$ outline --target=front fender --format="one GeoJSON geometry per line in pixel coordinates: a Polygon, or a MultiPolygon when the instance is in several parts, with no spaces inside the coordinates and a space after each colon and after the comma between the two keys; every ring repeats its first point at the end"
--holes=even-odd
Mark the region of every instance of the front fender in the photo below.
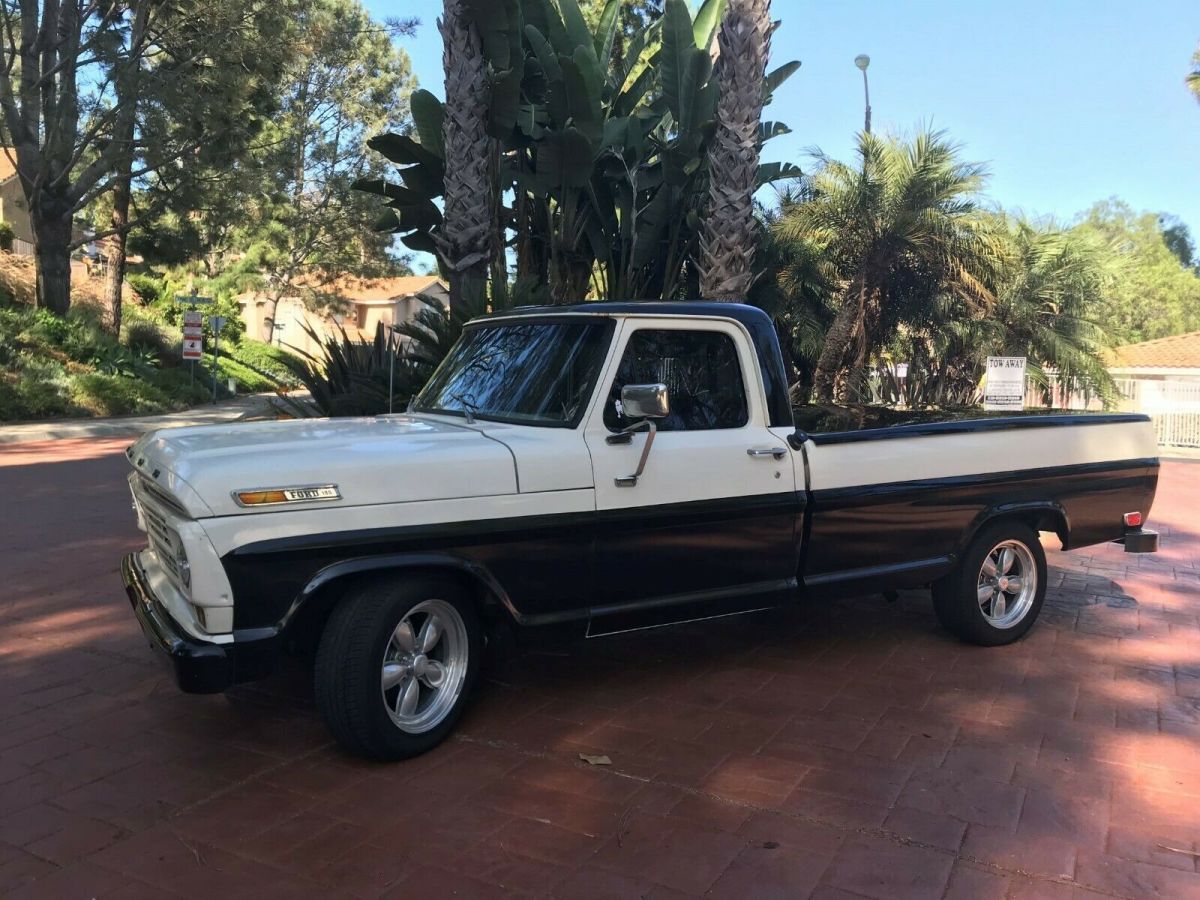
{"type": "Polygon", "coordinates": [[[329,565],[317,572],[297,595],[280,624],[286,630],[300,613],[317,598],[329,593],[328,589],[339,581],[357,575],[390,571],[423,570],[447,570],[466,575],[481,591],[486,603],[490,603],[502,610],[517,624],[524,624],[524,619],[499,581],[483,566],[450,553],[402,553],[367,556],[345,559],[329,565]]]}

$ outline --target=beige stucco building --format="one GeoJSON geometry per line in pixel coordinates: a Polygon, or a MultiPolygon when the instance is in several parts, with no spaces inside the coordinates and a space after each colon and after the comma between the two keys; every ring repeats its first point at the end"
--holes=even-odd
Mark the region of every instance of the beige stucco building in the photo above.
{"type": "MultiPolygon", "coordinates": [[[[20,181],[16,173],[15,158],[9,158],[12,151],[0,148],[0,220],[8,223],[13,229],[15,240],[29,246],[28,253],[32,251],[33,236],[28,207],[20,181]]],[[[25,249],[18,244],[13,247],[19,251],[25,249]]]]}
{"type": "Polygon", "coordinates": [[[445,305],[449,302],[445,287],[435,275],[374,279],[345,278],[321,288],[322,293],[334,294],[347,303],[346,313],[322,315],[309,310],[299,297],[283,297],[274,310],[266,293],[262,291],[247,292],[237,298],[248,335],[308,353],[314,353],[318,348],[304,327],[306,323],[319,334],[336,333],[340,325],[351,336],[372,340],[381,321],[385,326],[410,321],[424,304],[417,295],[431,297],[445,305]]]}

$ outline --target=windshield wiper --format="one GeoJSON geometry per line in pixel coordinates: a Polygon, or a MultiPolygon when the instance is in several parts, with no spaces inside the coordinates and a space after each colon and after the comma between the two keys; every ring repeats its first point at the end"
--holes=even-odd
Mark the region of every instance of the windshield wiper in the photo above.
{"type": "Polygon", "coordinates": [[[475,425],[475,414],[478,408],[476,404],[468,400],[460,393],[455,393],[450,395],[452,399],[462,404],[464,415],[467,425],[475,425]]]}

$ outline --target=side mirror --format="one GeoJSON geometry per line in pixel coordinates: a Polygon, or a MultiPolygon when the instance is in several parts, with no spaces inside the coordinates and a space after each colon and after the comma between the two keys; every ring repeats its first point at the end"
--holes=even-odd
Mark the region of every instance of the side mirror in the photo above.
{"type": "Polygon", "coordinates": [[[668,388],[665,384],[636,384],[623,386],[621,392],[621,403],[624,415],[630,419],[642,419],[663,418],[669,415],[670,411],[668,388]]]}
{"type": "Polygon", "coordinates": [[[657,430],[654,419],[667,417],[670,411],[668,390],[665,384],[624,385],[621,392],[621,404],[624,417],[636,420],[621,432],[605,439],[608,444],[631,443],[634,431],[644,430],[648,432],[636,471],[631,475],[614,478],[617,487],[635,487],[644,471],[657,430]]]}

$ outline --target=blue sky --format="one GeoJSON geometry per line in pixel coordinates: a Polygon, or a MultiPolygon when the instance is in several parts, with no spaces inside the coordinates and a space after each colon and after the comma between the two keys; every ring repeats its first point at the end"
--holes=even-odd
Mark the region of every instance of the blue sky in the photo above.
{"type": "MultiPolygon", "coordinates": [[[[783,20],[772,46],[772,65],[799,58],[803,67],[778,93],[766,115],[789,124],[793,132],[770,143],[765,157],[809,164],[804,152],[814,145],[841,159],[850,155],[855,130],[862,128],[862,82],[852,58],[868,52],[874,131],[911,130],[924,121],[944,129],[963,146],[967,158],[987,163],[992,173],[988,195],[1007,208],[1069,220],[1097,200],[1116,194],[1138,209],[1177,214],[1200,240],[1200,106],[1182,83],[1200,33],[1200,5],[1194,0],[1006,0],[884,0],[817,3],[773,0],[773,15],[783,20]]],[[[422,21],[416,38],[402,41],[422,85],[441,96],[441,42],[435,23],[442,4],[433,0],[365,0],[375,16],[415,16],[422,21]]]]}

